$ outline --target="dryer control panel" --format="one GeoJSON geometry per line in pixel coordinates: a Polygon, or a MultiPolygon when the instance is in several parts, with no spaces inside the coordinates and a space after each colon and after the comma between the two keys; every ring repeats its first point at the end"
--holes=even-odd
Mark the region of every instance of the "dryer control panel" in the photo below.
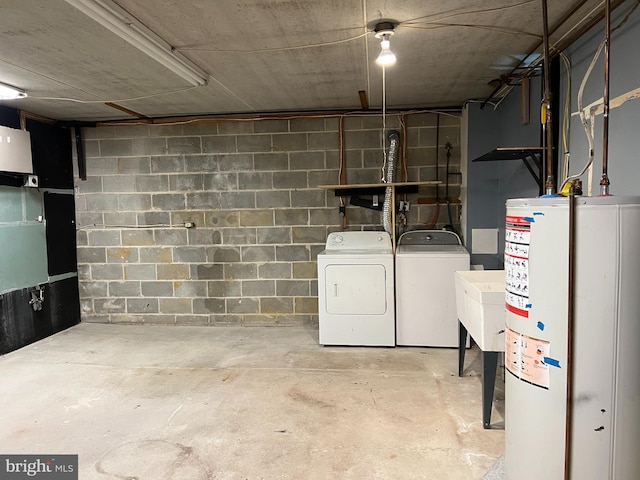
{"type": "Polygon", "coordinates": [[[347,231],[345,232],[334,232],[329,235],[326,242],[326,250],[386,250],[392,248],[390,235],[383,231],[347,231]]]}

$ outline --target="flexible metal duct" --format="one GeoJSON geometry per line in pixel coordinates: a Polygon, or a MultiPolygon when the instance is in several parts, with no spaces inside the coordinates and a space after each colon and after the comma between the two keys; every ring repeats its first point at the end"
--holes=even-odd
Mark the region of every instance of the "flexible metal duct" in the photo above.
{"type": "MultiPolygon", "coordinates": [[[[393,130],[389,132],[387,137],[389,142],[389,149],[387,157],[386,168],[385,183],[392,183],[393,179],[394,169],[399,150],[400,136],[398,131],[393,130]]],[[[386,187],[385,192],[385,197],[383,207],[383,226],[386,232],[392,235],[393,233],[393,227],[391,219],[392,187],[386,187]]]]}

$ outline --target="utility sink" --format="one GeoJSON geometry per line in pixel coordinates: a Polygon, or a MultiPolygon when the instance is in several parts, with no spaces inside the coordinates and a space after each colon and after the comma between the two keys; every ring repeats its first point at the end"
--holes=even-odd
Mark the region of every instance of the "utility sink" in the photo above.
{"type": "Polygon", "coordinates": [[[505,318],[506,314],[505,303],[505,270],[474,270],[470,271],[457,271],[455,275],[456,305],[459,324],[458,374],[461,378],[464,373],[465,344],[469,333],[481,350],[482,376],[482,411],[483,425],[485,429],[491,428],[491,412],[495,386],[496,372],[499,357],[505,349],[505,318]]]}
{"type": "Polygon", "coordinates": [[[455,272],[456,304],[458,318],[482,351],[504,352],[505,310],[505,270],[472,270],[455,272]]]}

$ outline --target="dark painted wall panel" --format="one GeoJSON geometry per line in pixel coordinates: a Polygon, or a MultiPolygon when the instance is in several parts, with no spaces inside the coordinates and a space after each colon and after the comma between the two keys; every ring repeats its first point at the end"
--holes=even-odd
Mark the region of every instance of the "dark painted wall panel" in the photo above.
{"type": "MultiPolygon", "coordinates": [[[[16,182],[14,178],[5,179],[12,187],[1,187],[0,193],[4,193],[2,217],[9,222],[4,229],[13,235],[0,235],[0,249],[6,254],[0,269],[0,286],[5,285],[0,291],[9,290],[0,295],[0,354],[6,353],[46,337],[78,323],[80,319],[78,284],[77,277],[47,283],[53,275],[74,273],[76,269],[75,235],[71,139],[69,130],[53,125],[27,120],[27,128],[31,134],[34,173],[38,175],[41,188],[52,188],[69,191],[66,193],[44,193],[44,199],[39,190],[21,187],[22,181],[16,182]],[[29,303],[31,297],[30,293],[36,285],[44,285],[44,300],[41,311],[34,311],[29,303]],[[46,242],[44,225],[36,219],[43,211],[43,204],[47,207],[46,242]],[[10,244],[19,244],[26,247],[27,252],[11,253],[10,244]],[[35,265],[43,270],[37,276],[27,269],[35,265]],[[14,279],[20,275],[26,276],[24,280],[16,283],[14,279]]],[[[16,110],[0,106],[0,124],[13,128],[20,128],[19,115],[16,110]]]]}
{"type": "Polygon", "coordinates": [[[34,172],[39,178],[39,187],[44,188],[73,189],[72,149],[70,133],[69,129],[27,119],[27,129],[31,134],[32,151],[34,172]]]}
{"type": "Polygon", "coordinates": [[[70,327],[80,322],[79,300],[77,278],[74,277],[45,285],[45,298],[41,311],[34,311],[29,303],[31,298],[30,289],[21,289],[0,295],[0,354],[4,354],[17,349],[70,327]]]}
{"type": "Polygon", "coordinates": [[[20,127],[19,113],[15,109],[3,106],[0,106],[0,125],[12,128],[19,129],[20,127]]]}
{"type": "Polygon", "coordinates": [[[540,145],[540,106],[539,102],[541,85],[540,78],[534,78],[531,82],[530,99],[531,112],[529,125],[521,125],[521,88],[515,88],[496,110],[488,106],[483,110],[478,103],[468,103],[467,188],[467,233],[465,241],[468,248],[471,252],[474,229],[488,229],[495,228],[499,230],[497,254],[472,254],[471,259],[473,264],[483,265],[485,269],[503,269],[504,231],[506,209],[505,205],[507,198],[538,197],[538,187],[522,161],[499,161],[473,162],[474,159],[487,153],[498,147],[526,147],[540,145]]]}
{"type": "Polygon", "coordinates": [[[76,249],[75,208],[73,195],[45,192],[44,197],[44,205],[46,222],[46,237],[48,268],[48,272],[50,276],[73,272],[77,270],[76,249]]]}

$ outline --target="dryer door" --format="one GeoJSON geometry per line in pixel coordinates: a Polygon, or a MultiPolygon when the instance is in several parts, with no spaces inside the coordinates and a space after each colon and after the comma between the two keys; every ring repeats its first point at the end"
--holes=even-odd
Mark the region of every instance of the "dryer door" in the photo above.
{"type": "Polygon", "coordinates": [[[334,264],[325,266],[326,312],[330,314],[347,315],[383,315],[387,312],[386,283],[386,269],[383,265],[373,264],[334,264]]]}

